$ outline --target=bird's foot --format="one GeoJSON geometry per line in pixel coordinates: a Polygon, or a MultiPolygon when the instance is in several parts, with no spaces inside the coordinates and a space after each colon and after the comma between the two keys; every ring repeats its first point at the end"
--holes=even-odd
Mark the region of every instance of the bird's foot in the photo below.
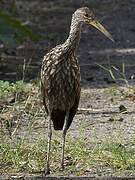
{"type": "Polygon", "coordinates": [[[42,176],[46,176],[50,174],[50,169],[45,169],[47,170],[44,170],[42,174],[44,175],[42,176]]]}
{"type": "Polygon", "coordinates": [[[61,163],[61,167],[63,171],[65,167],[64,168],[64,163],[61,163]]]}

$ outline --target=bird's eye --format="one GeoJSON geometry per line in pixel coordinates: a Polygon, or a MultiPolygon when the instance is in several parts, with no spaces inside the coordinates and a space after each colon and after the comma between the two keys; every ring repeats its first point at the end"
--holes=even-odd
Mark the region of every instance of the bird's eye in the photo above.
{"type": "Polygon", "coordinates": [[[87,13],[84,15],[87,17],[89,17],[89,14],[87,13]]]}

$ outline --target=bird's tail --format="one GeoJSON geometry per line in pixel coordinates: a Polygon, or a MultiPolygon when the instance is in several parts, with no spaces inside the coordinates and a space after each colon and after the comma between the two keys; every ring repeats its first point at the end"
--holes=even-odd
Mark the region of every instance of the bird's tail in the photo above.
{"type": "Polygon", "coordinates": [[[62,130],[64,125],[65,115],[66,114],[65,111],[64,111],[57,109],[55,110],[53,110],[51,114],[51,118],[53,122],[54,129],[57,130],[62,130]]]}

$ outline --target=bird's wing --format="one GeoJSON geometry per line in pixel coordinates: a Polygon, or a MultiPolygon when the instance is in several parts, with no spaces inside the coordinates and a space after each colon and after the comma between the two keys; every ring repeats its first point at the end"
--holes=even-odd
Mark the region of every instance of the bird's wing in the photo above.
{"type": "MultiPolygon", "coordinates": [[[[45,107],[45,109],[47,113],[49,112],[48,101],[48,90],[52,91],[51,90],[49,85],[50,84],[49,82],[52,75],[50,74],[53,74],[53,69],[59,62],[61,58],[60,58],[62,55],[60,45],[52,49],[44,56],[41,69],[41,92],[43,99],[43,103],[45,107]]],[[[52,88],[54,88],[54,87],[50,87],[52,88]]]]}

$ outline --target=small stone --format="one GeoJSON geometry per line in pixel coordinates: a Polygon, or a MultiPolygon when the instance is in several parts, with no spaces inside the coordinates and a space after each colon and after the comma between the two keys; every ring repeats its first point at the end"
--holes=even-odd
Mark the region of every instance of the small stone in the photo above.
{"type": "Polygon", "coordinates": [[[120,105],[119,108],[120,113],[125,114],[127,113],[127,109],[124,105],[120,105]]]}

